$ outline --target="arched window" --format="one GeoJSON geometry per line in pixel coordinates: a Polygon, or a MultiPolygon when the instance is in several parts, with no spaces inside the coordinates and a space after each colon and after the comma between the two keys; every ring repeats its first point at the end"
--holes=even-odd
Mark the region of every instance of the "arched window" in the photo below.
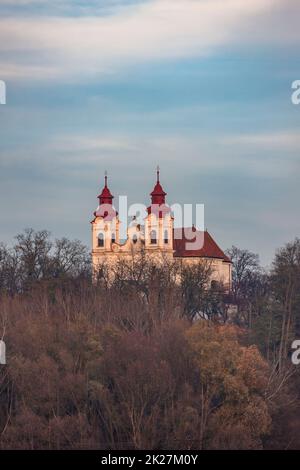
{"type": "Polygon", "coordinates": [[[164,233],[164,243],[167,244],[168,244],[169,240],[168,235],[168,230],[165,230],[164,233]]]}
{"type": "Polygon", "coordinates": [[[156,231],[154,230],[152,230],[150,234],[151,242],[151,244],[157,244],[157,238],[156,231]]]}
{"type": "Polygon", "coordinates": [[[135,245],[137,243],[138,239],[136,234],[134,234],[132,238],[132,241],[135,245]]]}
{"type": "Polygon", "coordinates": [[[104,247],[104,235],[103,233],[99,233],[98,238],[98,247],[104,247]]]}
{"type": "Polygon", "coordinates": [[[115,243],[116,242],[116,238],[115,233],[112,233],[111,240],[112,243],[115,243]]]}

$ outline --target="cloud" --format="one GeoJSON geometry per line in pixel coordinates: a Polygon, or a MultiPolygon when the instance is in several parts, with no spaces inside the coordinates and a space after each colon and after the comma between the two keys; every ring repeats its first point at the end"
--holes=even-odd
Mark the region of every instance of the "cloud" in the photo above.
{"type": "Polygon", "coordinates": [[[193,174],[198,172],[207,175],[221,175],[227,173],[251,176],[259,179],[286,178],[295,173],[295,165],[297,161],[300,147],[299,139],[296,133],[267,135],[257,134],[230,136],[222,135],[216,136],[207,134],[183,136],[166,135],[162,136],[124,135],[110,133],[105,135],[87,134],[77,135],[55,135],[44,139],[43,143],[39,142],[25,147],[16,147],[0,155],[0,162],[3,169],[30,165],[49,176],[52,172],[69,173],[79,171],[81,175],[88,174],[96,167],[112,167],[124,170],[128,173],[134,169],[134,174],[147,168],[154,168],[158,163],[169,170],[174,177],[178,174],[187,172],[193,174]],[[40,150],[41,146],[46,149],[41,157],[40,150]]]}
{"type": "Polygon", "coordinates": [[[46,4],[50,1],[48,0],[1,0],[0,5],[0,6],[4,6],[9,5],[9,6],[14,5],[12,6],[19,5],[17,6],[26,5],[46,4]]]}
{"type": "Polygon", "coordinates": [[[243,39],[243,29],[248,34],[256,18],[264,19],[264,14],[268,18],[273,5],[286,5],[294,0],[252,0],[248,2],[244,0],[155,0],[122,9],[117,9],[114,15],[107,16],[53,17],[41,17],[19,18],[7,17],[0,20],[0,66],[3,79],[25,79],[40,80],[66,77],[69,81],[115,73],[122,67],[150,61],[176,59],[211,54],[217,47],[236,42],[241,43],[243,39]]]}
{"type": "Polygon", "coordinates": [[[88,2],[85,0],[0,0],[0,13],[4,16],[15,15],[19,17],[24,16],[36,16],[40,15],[47,16],[55,16],[76,17],[92,15],[105,16],[115,14],[117,10],[120,10],[129,6],[150,1],[151,0],[89,0],[88,2]]]}
{"type": "Polygon", "coordinates": [[[245,134],[233,136],[228,136],[224,138],[224,143],[228,144],[245,146],[249,149],[254,147],[262,150],[269,149],[267,150],[291,151],[300,152],[300,136],[298,131],[291,131],[287,132],[283,131],[279,131],[275,133],[263,133],[245,134]]]}
{"type": "Polygon", "coordinates": [[[50,149],[61,152],[84,152],[103,151],[114,152],[131,151],[135,150],[132,141],[128,138],[124,138],[120,137],[116,138],[99,137],[98,135],[90,136],[85,135],[83,136],[76,136],[69,135],[65,136],[56,137],[49,145],[50,149]]]}
{"type": "Polygon", "coordinates": [[[9,60],[4,63],[0,61],[1,78],[2,77],[7,80],[15,80],[19,79],[30,80],[36,79],[43,80],[55,80],[60,77],[63,78],[64,74],[62,69],[57,66],[53,66],[45,64],[36,65],[30,64],[20,64],[9,60]]]}
{"type": "Polygon", "coordinates": [[[93,9],[101,7],[108,7],[113,6],[115,7],[124,4],[138,3],[144,0],[90,0],[87,5],[85,0],[83,0],[74,2],[74,0],[0,0],[0,7],[5,6],[17,6],[19,7],[23,5],[34,5],[47,5],[50,7],[51,5],[64,6],[73,6],[73,9],[80,8],[84,5],[88,8],[93,9]]]}

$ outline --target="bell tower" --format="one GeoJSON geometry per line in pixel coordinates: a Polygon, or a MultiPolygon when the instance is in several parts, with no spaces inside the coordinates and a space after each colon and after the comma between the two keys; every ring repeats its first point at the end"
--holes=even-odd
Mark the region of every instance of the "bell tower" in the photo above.
{"type": "Polygon", "coordinates": [[[157,180],[154,188],[150,195],[151,197],[151,204],[147,209],[148,214],[145,220],[145,249],[153,251],[158,251],[173,254],[173,219],[170,207],[166,204],[165,199],[167,194],[163,189],[160,182],[160,170],[157,166],[157,180]]]}
{"type": "Polygon", "coordinates": [[[119,243],[119,221],[118,214],[113,206],[113,199],[114,197],[111,193],[108,187],[107,176],[107,172],[105,172],[105,176],[104,187],[98,197],[99,203],[97,210],[94,213],[94,218],[92,222],[92,255],[93,267],[96,268],[99,263],[103,260],[105,256],[108,256],[113,253],[113,248],[114,244],[119,243]]]}

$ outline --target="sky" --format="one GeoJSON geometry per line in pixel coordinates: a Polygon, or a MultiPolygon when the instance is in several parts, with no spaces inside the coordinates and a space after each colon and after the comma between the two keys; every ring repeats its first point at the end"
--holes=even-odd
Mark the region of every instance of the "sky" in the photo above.
{"type": "Polygon", "coordinates": [[[155,182],[156,165],[161,167],[161,179],[169,203],[205,204],[205,225],[223,250],[233,245],[259,253],[263,266],[269,266],[277,249],[300,235],[299,203],[300,199],[300,106],[291,104],[292,82],[300,78],[300,2],[296,0],[47,0],[0,0],[0,79],[5,81],[7,90],[6,105],[0,105],[0,241],[11,244],[15,235],[27,227],[50,230],[54,237],[78,238],[90,246],[92,215],[97,206],[97,197],[103,185],[104,171],[108,171],[110,188],[114,195],[128,195],[129,203],[147,203],[155,182]]]}

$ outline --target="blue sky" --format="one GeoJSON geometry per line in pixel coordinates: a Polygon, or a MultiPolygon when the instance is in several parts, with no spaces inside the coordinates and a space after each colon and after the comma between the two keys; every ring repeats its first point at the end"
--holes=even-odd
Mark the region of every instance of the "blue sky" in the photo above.
{"type": "Polygon", "coordinates": [[[90,1],[5,0],[0,2],[0,78],[7,83],[7,105],[0,105],[0,239],[8,244],[24,227],[47,228],[57,237],[79,238],[89,245],[91,216],[96,207],[105,169],[109,171],[111,189],[115,195],[127,194],[130,202],[146,203],[154,182],[156,164],[161,166],[161,178],[170,202],[205,203],[205,225],[223,248],[235,245],[258,252],[264,265],[269,265],[276,249],[300,234],[299,199],[300,107],[291,104],[291,83],[300,78],[299,33],[298,23],[300,4],[295,0],[204,0],[90,1]]]}

